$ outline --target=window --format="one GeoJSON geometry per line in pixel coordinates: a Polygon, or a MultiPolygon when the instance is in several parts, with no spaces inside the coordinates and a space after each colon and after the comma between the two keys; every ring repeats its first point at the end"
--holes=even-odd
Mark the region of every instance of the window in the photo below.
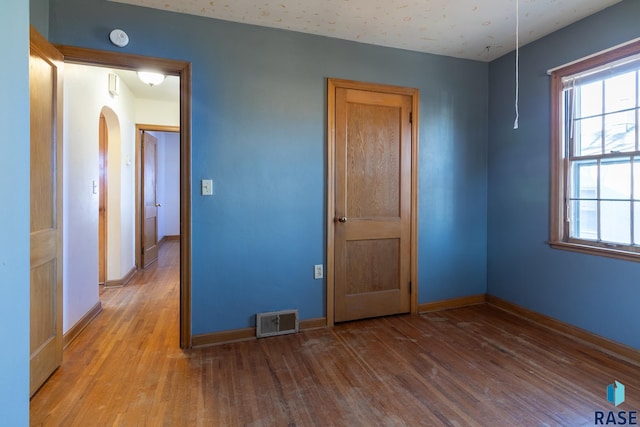
{"type": "Polygon", "coordinates": [[[552,72],[552,187],[550,243],[553,247],[640,261],[640,147],[639,143],[640,83],[640,40],[572,64],[552,72]]]}

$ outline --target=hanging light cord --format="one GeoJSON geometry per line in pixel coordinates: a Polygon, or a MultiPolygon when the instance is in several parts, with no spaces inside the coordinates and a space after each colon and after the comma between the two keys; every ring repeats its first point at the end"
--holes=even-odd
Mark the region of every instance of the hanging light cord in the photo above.
{"type": "Polygon", "coordinates": [[[516,41],[515,64],[515,112],[514,129],[518,129],[519,109],[518,110],[519,98],[519,0],[516,0],[516,41]]]}

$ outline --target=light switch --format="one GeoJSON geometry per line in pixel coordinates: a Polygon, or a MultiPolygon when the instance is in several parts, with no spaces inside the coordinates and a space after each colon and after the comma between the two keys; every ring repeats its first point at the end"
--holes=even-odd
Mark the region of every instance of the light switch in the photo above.
{"type": "Polygon", "coordinates": [[[99,190],[98,181],[94,180],[93,180],[92,183],[92,190],[93,194],[98,194],[98,188],[99,190]]]}
{"type": "Polygon", "coordinates": [[[211,196],[213,193],[213,183],[211,179],[205,179],[201,180],[201,194],[205,196],[211,196]]]}

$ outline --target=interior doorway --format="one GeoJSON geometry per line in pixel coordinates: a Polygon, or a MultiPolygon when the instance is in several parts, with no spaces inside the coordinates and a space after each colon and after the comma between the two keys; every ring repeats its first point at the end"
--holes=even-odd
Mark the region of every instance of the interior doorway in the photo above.
{"type": "Polygon", "coordinates": [[[127,70],[154,69],[166,75],[178,76],[180,80],[180,93],[179,97],[180,107],[180,207],[180,336],[180,348],[191,348],[191,226],[190,222],[191,190],[190,170],[191,144],[191,64],[184,61],[178,61],[134,55],[65,46],[56,46],[64,56],[64,61],[77,64],[106,67],[127,70]]]}
{"type": "Polygon", "coordinates": [[[169,240],[180,240],[180,219],[179,210],[174,209],[179,202],[180,193],[179,188],[175,188],[175,178],[180,176],[179,146],[175,147],[175,140],[179,139],[180,131],[178,127],[154,125],[136,125],[136,196],[136,229],[140,231],[136,233],[136,264],[144,268],[156,261],[160,245],[169,240]],[[153,166],[152,171],[149,170],[149,165],[153,166]]]}

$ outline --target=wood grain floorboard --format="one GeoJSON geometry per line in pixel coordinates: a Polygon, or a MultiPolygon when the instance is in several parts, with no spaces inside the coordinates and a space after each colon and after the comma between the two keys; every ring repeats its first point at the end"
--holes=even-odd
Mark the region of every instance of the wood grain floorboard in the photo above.
{"type": "Polygon", "coordinates": [[[104,310],[65,351],[63,365],[31,400],[31,426],[519,426],[594,426],[594,411],[640,410],[640,368],[603,352],[485,304],[416,316],[405,315],[339,324],[333,328],[185,351],[178,349],[179,243],[170,241],[162,245],[159,262],[137,275],[127,287],[100,291],[104,310]],[[606,401],[606,387],[616,379],[626,385],[626,401],[617,408],[606,401]]]}

